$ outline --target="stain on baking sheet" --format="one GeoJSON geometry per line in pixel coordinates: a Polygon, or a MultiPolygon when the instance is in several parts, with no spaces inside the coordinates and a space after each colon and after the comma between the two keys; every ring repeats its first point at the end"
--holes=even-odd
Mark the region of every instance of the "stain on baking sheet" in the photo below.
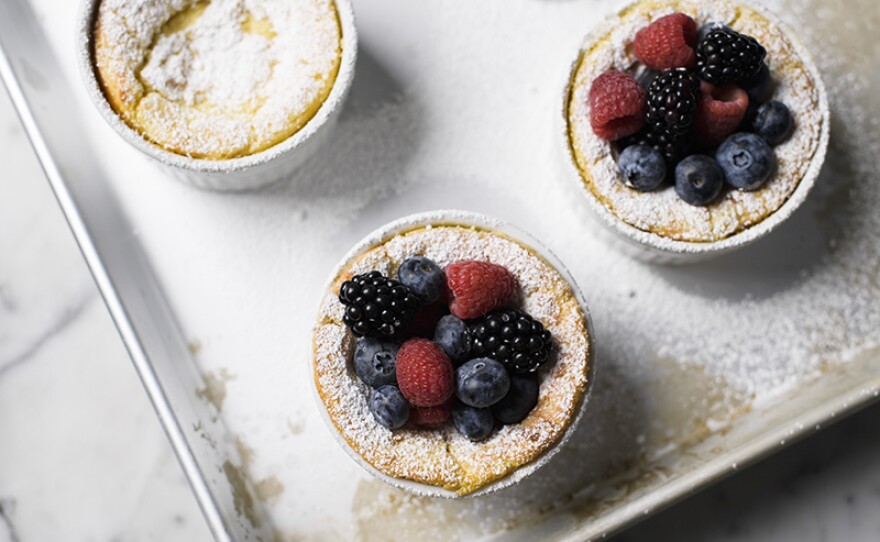
{"type": "Polygon", "coordinates": [[[275,501],[284,491],[284,486],[276,476],[270,476],[259,481],[255,484],[255,488],[257,497],[260,501],[270,503],[275,501]]]}
{"type": "Polygon", "coordinates": [[[235,446],[240,458],[242,467],[245,472],[249,471],[254,459],[255,451],[246,444],[240,435],[235,436],[235,446]]]}
{"type": "Polygon", "coordinates": [[[292,435],[296,435],[300,434],[304,431],[306,424],[305,417],[299,413],[293,416],[289,416],[286,421],[289,430],[292,435]]]}
{"type": "Polygon", "coordinates": [[[256,510],[253,497],[248,488],[247,479],[241,467],[237,467],[228,460],[223,463],[223,471],[232,489],[234,507],[238,515],[246,518],[254,526],[258,527],[261,522],[256,510]]]}
{"type": "MultiPolygon", "coordinates": [[[[238,457],[238,465],[228,459],[223,463],[222,470],[232,490],[234,507],[237,514],[258,529],[263,526],[265,513],[260,503],[274,503],[283,493],[285,488],[281,481],[273,475],[255,481],[255,477],[252,470],[256,454],[254,450],[244,442],[241,436],[237,435],[234,440],[235,449],[238,457]]],[[[273,536],[276,541],[284,538],[282,533],[276,531],[273,536]]]]}
{"type": "MultiPolygon", "coordinates": [[[[254,483],[255,494],[260,502],[268,502],[276,500],[284,491],[284,486],[276,476],[272,475],[261,479],[254,483]]],[[[255,455],[255,451],[244,442],[241,436],[236,436],[235,441],[236,448],[241,461],[241,472],[245,475],[248,480],[254,480],[255,477],[252,471],[255,455]]]]}
{"type": "Polygon", "coordinates": [[[196,389],[196,395],[210,404],[214,406],[218,414],[222,411],[223,404],[227,394],[226,383],[235,378],[226,368],[222,368],[217,371],[205,371],[202,375],[204,386],[196,389]]]}

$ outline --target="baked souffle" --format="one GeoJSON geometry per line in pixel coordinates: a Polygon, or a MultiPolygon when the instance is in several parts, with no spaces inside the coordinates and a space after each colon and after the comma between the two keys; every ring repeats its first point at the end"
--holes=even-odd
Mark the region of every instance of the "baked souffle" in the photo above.
{"type": "Polygon", "coordinates": [[[314,336],[313,381],[331,426],[354,457],[391,481],[408,481],[400,486],[426,495],[459,496],[496,489],[498,484],[541,463],[567,437],[582,409],[590,376],[591,346],[587,319],[574,290],[557,269],[529,247],[497,231],[467,225],[435,224],[415,227],[380,238],[349,259],[333,280],[320,308],[314,336]]]}
{"type": "Polygon", "coordinates": [[[315,115],[332,89],[339,69],[342,53],[340,24],[334,0],[158,0],[147,2],[136,0],[101,0],[95,15],[93,33],[93,65],[107,102],[125,123],[149,141],[170,152],[194,158],[221,160],[256,154],[287,139],[303,127],[315,115]]]}
{"type": "Polygon", "coordinates": [[[806,177],[811,185],[824,157],[828,118],[827,103],[818,73],[795,38],[764,13],[738,3],[685,0],[641,0],[624,9],[587,40],[571,75],[565,110],[568,144],[587,193],[625,225],[669,240],[709,244],[729,238],[761,223],[782,207],[806,177]]]}

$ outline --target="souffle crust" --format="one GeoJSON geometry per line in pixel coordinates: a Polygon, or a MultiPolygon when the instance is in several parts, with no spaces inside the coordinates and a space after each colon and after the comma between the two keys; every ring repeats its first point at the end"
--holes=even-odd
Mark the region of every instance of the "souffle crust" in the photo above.
{"type": "Polygon", "coordinates": [[[725,2],[705,2],[690,0],[643,0],[630,6],[609,21],[587,40],[573,70],[567,101],[568,142],[585,188],[618,219],[639,230],[677,241],[709,243],[727,238],[758,224],[783,206],[804,178],[819,147],[825,117],[816,74],[799,54],[799,47],[785,31],[764,15],[746,6],[725,2]],[[631,73],[638,63],[633,46],[636,34],[656,19],[677,12],[691,15],[698,26],[711,22],[724,24],[736,31],[754,37],[767,49],[766,61],[775,84],[773,98],[789,106],[795,127],[789,138],[775,148],[776,169],[767,182],[755,191],[727,190],[708,206],[695,206],[682,201],[671,186],[648,192],[640,192],[621,183],[613,144],[597,136],[591,129],[589,95],[591,83],[602,73],[613,69],[631,73]]]}
{"type": "Polygon", "coordinates": [[[101,0],[96,13],[93,32],[93,65],[107,101],[122,120],[146,139],[168,151],[189,157],[218,160],[252,155],[280,143],[301,129],[317,112],[333,88],[341,60],[341,29],[334,0],[159,0],[148,2],[133,0],[101,0]]]}
{"type": "Polygon", "coordinates": [[[572,288],[554,267],[528,247],[498,232],[460,225],[435,225],[420,227],[391,236],[359,254],[335,277],[321,305],[314,335],[313,370],[317,392],[329,418],[338,433],[356,454],[382,474],[447,490],[459,495],[473,493],[535,461],[563,440],[569,427],[576,421],[585,398],[589,376],[590,346],[586,317],[572,288]],[[365,385],[355,374],[351,361],[355,338],[343,323],[344,307],[336,297],[342,283],[359,274],[375,270],[393,277],[402,261],[414,256],[426,256],[443,268],[453,263],[468,260],[486,261],[506,267],[516,278],[518,284],[514,304],[538,319],[554,336],[550,360],[538,370],[540,383],[538,404],[522,422],[501,427],[484,441],[471,442],[449,424],[436,431],[407,427],[392,431],[378,424],[369,410],[365,385]]]}

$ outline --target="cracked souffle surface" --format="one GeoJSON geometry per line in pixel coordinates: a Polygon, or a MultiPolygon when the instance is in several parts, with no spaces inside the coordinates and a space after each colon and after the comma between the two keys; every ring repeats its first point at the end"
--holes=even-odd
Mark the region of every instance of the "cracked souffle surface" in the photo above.
{"type": "Polygon", "coordinates": [[[560,442],[580,411],[587,387],[590,356],[586,320],[571,287],[551,265],[527,247],[499,233],[463,226],[433,226],[418,228],[392,237],[357,256],[334,280],[321,305],[313,343],[313,374],[318,393],[329,417],[339,434],[357,454],[376,469],[386,475],[444,488],[462,495],[474,492],[534,461],[560,442]],[[355,376],[351,360],[354,338],[342,321],[344,308],[336,297],[341,283],[355,275],[374,270],[393,276],[399,264],[415,255],[426,256],[443,267],[453,262],[465,260],[487,261],[506,267],[518,279],[517,305],[540,321],[555,337],[551,360],[539,370],[540,387],[538,404],[522,423],[503,426],[484,441],[472,443],[450,424],[439,430],[405,428],[392,431],[377,424],[368,408],[366,386],[355,376]]]}
{"type": "Polygon", "coordinates": [[[786,202],[807,172],[819,146],[824,113],[820,108],[819,90],[812,71],[806,65],[791,37],[764,15],[745,6],[723,1],[707,2],[696,0],[642,0],[627,8],[589,37],[573,71],[567,106],[568,135],[572,153],[586,188],[619,219],[636,228],[671,239],[690,242],[713,242],[729,237],[763,221],[786,202]],[[673,186],[645,193],[625,186],[620,180],[611,144],[595,135],[591,128],[588,95],[592,80],[610,68],[630,72],[638,63],[632,43],[637,32],[656,19],[674,12],[682,12],[693,17],[698,26],[710,22],[724,23],[737,31],[756,38],[767,50],[766,61],[776,85],[773,98],[786,104],[791,111],[795,128],[788,140],[774,148],[777,164],[776,171],[762,187],[754,191],[727,190],[714,202],[704,207],[691,206],[677,197],[673,186]]]}
{"type": "Polygon", "coordinates": [[[138,0],[102,0],[98,7],[93,31],[93,63],[105,96],[122,120],[146,139],[171,152],[196,158],[223,159],[252,155],[280,143],[301,129],[316,113],[329,94],[337,75],[341,57],[341,31],[334,0],[159,0],[146,3],[138,0]]]}

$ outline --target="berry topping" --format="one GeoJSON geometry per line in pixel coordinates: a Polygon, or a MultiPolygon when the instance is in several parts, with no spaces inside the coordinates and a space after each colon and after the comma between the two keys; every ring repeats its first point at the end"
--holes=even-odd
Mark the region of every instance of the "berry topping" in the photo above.
{"type": "Polygon", "coordinates": [[[659,75],[660,71],[651,69],[643,69],[637,78],[638,82],[646,92],[657,75],[659,75]]]}
{"type": "Polygon", "coordinates": [[[782,102],[776,101],[771,101],[761,105],[757,110],[754,118],[752,122],[752,126],[755,133],[762,138],[770,145],[776,145],[782,142],[788,138],[793,128],[793,120],[789,110],[782,102]]]}
{"type": "Polygon", "coordinates": [[[692,145],[691,139],[688,135],[673,139],[664,134],[659,134],[643,130],[644,131],[620,141],[619,148],[624,149],[634,145],[642,145],[650,147],[654,149],[662,155],[667,165],[667,172],[671,171],[680,159],[687,154],[692,145]]]}
{"type": "Polygon", "coordinates": [[[504,424],[515,424],[521,422],[531,411],[537,405],[539,389],[538,383],[534,375],[521,375],[511,374],[510,389],[503,399],[491,407],[492,412],[497,420],[504,424]]]}
{"type": "Polygon", "coordinates": [[[697,62],[696,69],[700,78],[717,86],[723,86],[730,82],[741,82],[747,80],[759,72],[767,51],[753,38],[729,29],[718,29],[710,32],[697,46],[697,62]]]}
{"type": "Polygon", "coordinates": [[[441,268],[431,260],[420,256],[407,258],[399,267],[397,273],[397,278],[400,283],[407,287],[421,299],[422,303],[428,304],[438,300],[445,285],[445,277],[441,268]]]}
{"type": "Polygon", "coordinates": [[[439,321],[443,316],[448,314],[448,305],[443,302],[435,302],[421,307],[417,312],[410,324],[404,331],[402,336],[407,338],[418,337],[429,338],[433,337],[435,328],[439,321]]]}
{"type": "Polygon", "coordinates": [[[552,344],[550,332],[544,328],[541,323],[522,311],[514,310],[494,312],[472,323],[470,329],[473,342],[473,355],[489,357],[502,363],[512,372],[520,373],[533,372],[548,360],[552,344]]]}
{"type": "Polygon", "coordinates": [[[642,191],[649,191],[658,188],[666,177],[666,165],[663,155],[655,149],[646,145],[634,145],[626,148],[620,155],[618,159],[618,166],[623,182],[631,188],[642,191]]]}
{"type": "Polygon", "coordinates": [[[441,426],[450,418],[452,411],[451,401],[432,407],[411,407],[409,419],[413,424],[423,428],[436,428],[441,426]]]}
{"type": "Polygon", "coordinates": [[[633,77],[625,73],[612,70],[599,75],[593,82],[589,92],[590,114],[590,120],[592,128],[596,135],[604,139],[613,141],[637,132],[645,125],[645,110],[646,98],[645,91],[633,77]]]}
{"type": "Polygon", "coordinates": [[[710,157],[703,155],[691,155],[682,160],[677,166],[675,172],[675,189],[680,198],[691,205],[703,206],[708,204],[718,197],[723,187],[724,181],[724,174],[716,161],[710,157]]]}
{"type": "Polygon", "coordinates": [[[723,87],[716,87],[710,83],[703,81],[700,86],[702,93],[697,106],[694,132],[702,140],[712,145],[716,145],[735,132],[746,114],[749,103],[749,96],[744,90],[733,84],[729,84],[723,87]]]}
{"type": "Polygon", "coordinates": [[[462,404],[459,404],[452,408],[452,417],[454,424],[458,431],[472,441],[480,441],[486,438],[492,431],[494,427],[494,418],[492,412],[487,408],[477,408],[462,404]]]}
{"type": "Polygon", "coordinates": [[[762,62],[761,66],[756,74],[740,83],[740,85],[748,94],[751,102],[761,103],[767,100],[773,89],[773,81],[768,66],[762,62]]]}
{"type": "Polygon", "coordinates": [[[450,308],[450,312],[457,317],[463,319],[469,319],[481,316],[492,310],[501,306],[513,296],[516,288],[516,279],[507,269],[501,266],[487,262],[473,261],[464,261],[450,264],[446,270],[448,288],[452,297],[450,308]]]}
{"type": "Polygon", "coordinates": [[[410,322],[420,305],[419,298],[407,288],[395,280],[385,277],[376,270],[368,273],[356,276],[342,284],[339,294],[339,301],[347,307],[343,319],[345,325],[349,327],[355,336],[367,336],[385,338],[394,338],[410,322]]]}
{"type": "Polygon", "coordinates": [[[654,79],[649,88],[648,95],[647,128],[650,135],[650,143],[664,146],[669,145],[676,147],[690,132],[693,125],[696,107],[700,94],[700,88],[699,79],[692,73],[684,69],[676,69],[662,72],[654,79]]]}
{"type": "Polygon", "coordinates": [[[396,429],[401,427],[406,423],[410,416],[411,410],[410,406],[398,388],[390,385],[386,385],[372,391],[368,403],[369,408],[375,419],[379,424],[389,429],[396,429]]]}
{"type": "Polygon", "coordinates": [[[459,400],[469,406],[480,408],[488,407],[496,403],[504,397],[509,390],[510,384],[509,374],[502,364],[492,359],[483,357],[470,360],[457,369],[455,375],[455,393],[459,400]]]}
{"type": "Polygon", "coordinates": [[[697,43],[703,41],[709,33],[715,30],[730,30],[730,27],[722,23],[718,22],[708,22],[698,28],[697,33],[697,43]]]}
{"type": "Polygon", "coordinates": [[[396,359],[398,348],[395,344],[384,342],[374,338],[361,338],[356,342],[353,357],[353,363],[355,372],[362,381],[372,388],[376,388],[396,383],[396,359]]]}
{"type": "Polygon", "coordinates": [[[696,44],[697,30],[695,22],[690,16],[680,13],[675,13],[658,19],[637,33],[634,43],[635,54],[641,62],[650,68],[660,70],[683,67],[691,68],[695,65],[696,59],[694,48],[696,44]]]}
{"type": "Polygon", "coordinates": [[[449,399],[453,392],[453,369],[449,359],[441,348],[429,340],[416,338],[404,342],[399,349],[397,357],[397,379],[401,392],[412,405],[422,407],[428,407],[440,405],[449,399]]]}
{"type": "Polygon", "coordinates": [[[716,157],[727,183],[740,190],[754,190],[761,186],[770,176],[775,165],[775,158],[769,145],[759,135],[741,132],[731,136],[722,143],[716,152],[716,157]]]}
{"type": "Polygon", "coordinates": [[[446,315],[440,319],[436,327],[434,337],[434,341],[442,348],[453,363],[459,364],[469,359],[472,347],[472,343],[469,331],[466,324],[460,319],[453,315],[446,315]]]}

